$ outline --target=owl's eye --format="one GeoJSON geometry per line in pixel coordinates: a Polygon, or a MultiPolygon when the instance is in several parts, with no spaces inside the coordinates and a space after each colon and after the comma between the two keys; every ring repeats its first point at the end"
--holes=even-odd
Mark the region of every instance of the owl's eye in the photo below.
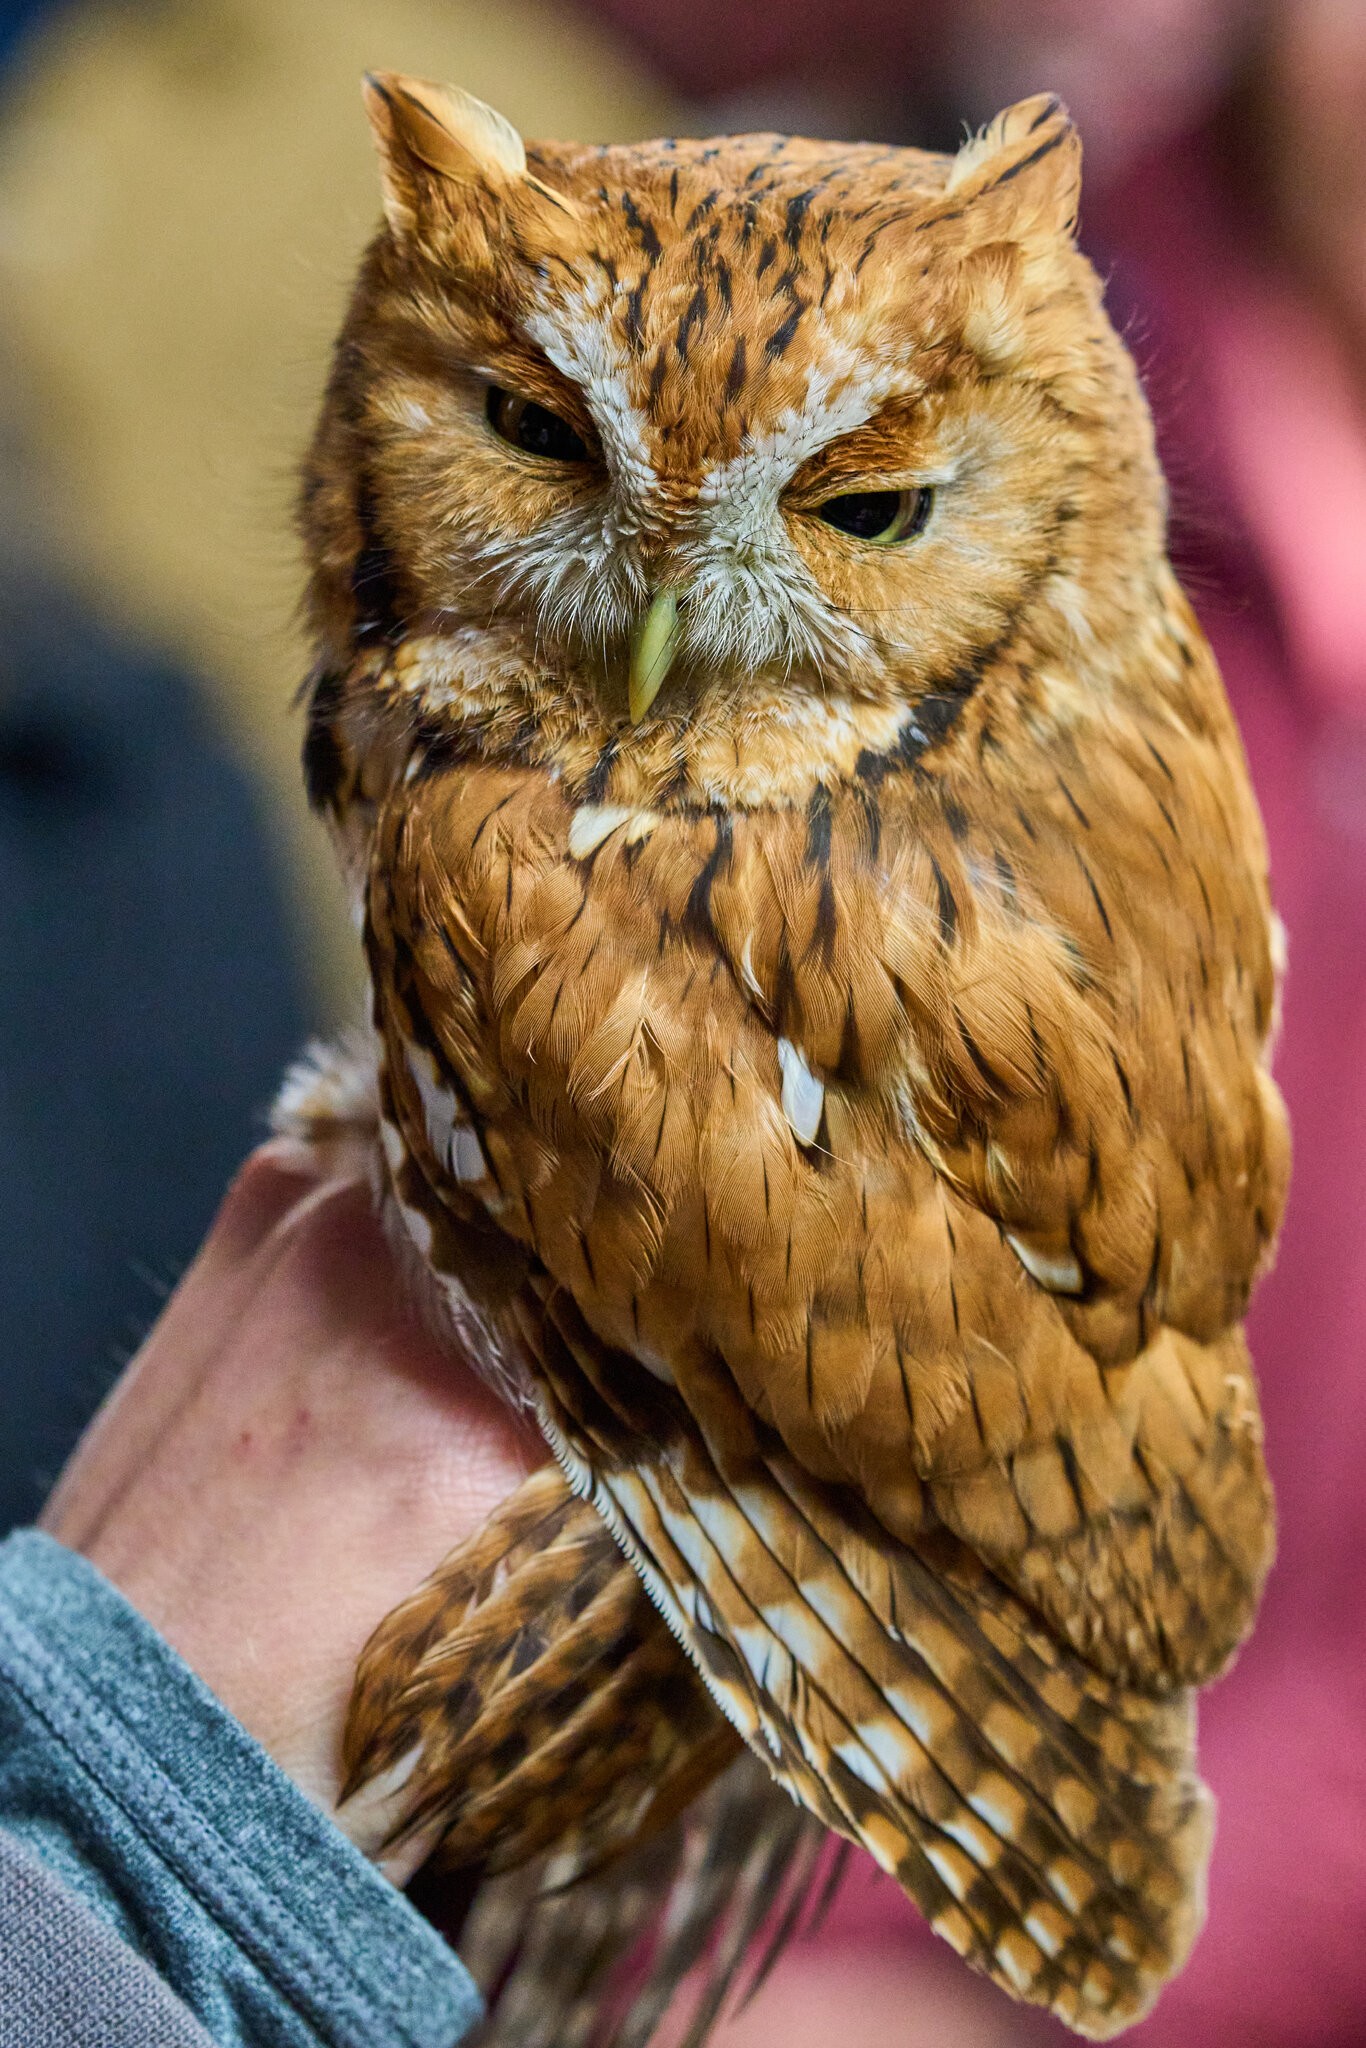
{"type": "Polygon", "coordinates": [[[824,522],[854,538],[877,545],[890,545],[913,538],[923,531],[933,506],[934,492],[929,486],[911,490],[850,493],[831,498],[817,508],[817,514],[824,522]]]}
{"type": "Polygon", "coordinates": [[[498,387],[490,387],[486,407],[487,422],[499,436],[530,455],[563,463],[581,463],[590,460],[589,450],[576,430],[564,419],[540,404],[498,387]]]}

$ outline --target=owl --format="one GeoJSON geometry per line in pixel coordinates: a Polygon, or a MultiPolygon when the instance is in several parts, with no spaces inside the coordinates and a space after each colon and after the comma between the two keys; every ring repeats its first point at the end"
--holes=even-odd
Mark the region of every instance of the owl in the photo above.
{"type": "Polygon", "coordinates": [[[366,82],[385,205],[340,337],[302,494],[315,642],[304,768],[355,886],[374,996],[367,1071],[322,1054],[286,1085],[280,1121],[315,1137],[346,1124],[368,1134],[385,1203],[440,1311],[543,1432],[553,1458],[380,1629],[361,1661],[347,1739],[348,1790],[379,1786],[473,1902],[463,1938],[496,1996],[492,2040],[643,2044],[685,1976],[699,2043],[747,1954],[760,1970],[825,1880],[830,1835],[864,1847],[969,1963],[1093,2039],[1137,2020],[1187,1953],[1201,1920],[1212,1806],[1195,1770],[1194,1690],[1225,1668],[1250,1624],[1272,1549],[1272,1509],[1242,1315],[1277,1232],[1288,1166],[1284,1113],[1267,1068],[1279,969],[1262,831],[1216,666],[1166,558],[1164,492],[1143,396],[1076,239],[1080,143],[1056,98],[1016,104],[952,156],[767,134],[613,147],[526,144],[500,116],[460,91],[385,74],[366,82]]]}

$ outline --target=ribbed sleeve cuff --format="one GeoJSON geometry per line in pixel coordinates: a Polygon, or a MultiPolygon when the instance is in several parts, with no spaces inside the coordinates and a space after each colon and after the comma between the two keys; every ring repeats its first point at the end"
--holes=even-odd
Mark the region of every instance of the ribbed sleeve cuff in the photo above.
{"type": "Polygon", "coordinates": [[[0,1544],[0,1822],[147,1958],[224,2048],[378,2048],[451,2048],[476,2024],[482,2008],[470,1977],[439,1936],[290,1781],[153,1629],[88,1562],[37,1531],[23,1531],[0,1544]]]}

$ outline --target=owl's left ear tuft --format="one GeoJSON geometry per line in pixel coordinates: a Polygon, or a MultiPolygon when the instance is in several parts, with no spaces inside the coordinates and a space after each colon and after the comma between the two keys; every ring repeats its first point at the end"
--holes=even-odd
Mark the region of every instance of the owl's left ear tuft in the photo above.
{"type": "Polygon", "coordinates": [[[945,194],[961,205],[981,206],[993,215],[1008,215],[1011,232],[1017,237],[1030,232],[1071,238],[1075,235],[1080,193],[1081,141],[1063,103],[1054,95],[1038,94],[1005,110],[959,150],[950,172],[945,194]]]}
{"type": "Polygon", "coordinates": [[[362,94],[380,156],[385,212],[392,232],[400,238],[411,233],[421,217],[424,205],[440,187],[506,187],[526,177],[526,158],[521,136],[501,114],[461,89],[388,73],[366,74],[362,94]]]}

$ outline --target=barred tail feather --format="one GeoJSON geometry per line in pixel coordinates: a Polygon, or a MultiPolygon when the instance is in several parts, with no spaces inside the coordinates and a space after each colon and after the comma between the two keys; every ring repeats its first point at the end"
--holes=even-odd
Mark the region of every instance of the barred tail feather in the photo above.
{"type": "Polygon", "coordinates": [[[388,1615],[362,1654],[345,1735],[345,1799],[382,1777],[402,1786],[402,1804],[389,1843],[438,1830],[435,1867],[504,1871],[552,1849],[573,1857],[575,1874],[591,1869],[670,1820],[733,1759],[739,1744],[657,1616],[635,1573],[592,1508],[572,1495],[557,1469],[536,1472],[414,1595],[388,1615]]]}
{"type": "Polygon", "coordinates": [[[693,1983],[686,2048],[701,2048],[760,1933],[775,1951],[798,1924],[826,1834],[747,1752],[670,1634],[601,1518],[551,1466],[535,1474],[379,1628],[362,1657],[346,1735],[347,1797],[384,1777],[401,1787],[402,1811],[391,1839],[438,1833],[428,1870],[473,1872],[478,1882],[459,1945],[490,2002],[486,2042],[507,2048],[645,2048],[683,1981],[693,1983]]]}
{"type": "Polygon", "coordinates": [[[489,2001],[490,2013],[477,2048],[647,2048],[680,1990],[678,2048],[702,2048],[731,1994],[738,1991],[747,1958],[765,1936],[774,1951],[795,1931],[818,1891],[826,1832],[784,1793],[755,1759],[742,1753],[686,1814],[591,1878],[564,1885],[558,1858],[482,1887],[466,1927],[461,1952],[489,2001]]]}
{"type": "Polygon", "coordinates": [[[655,1462],[603,1475],[600,1489],[680,1634],[691,1640],[716,1697],[781,1782],[895,1875],[942,1937],[1015,1996],[1047,2007],[1086,2037],[1107,2038],[1138,2020],[1185,1957],[1202,1918],[1212,1805],[1193,1768],[1194,1706],[1185,1692],[1157,1700],[1102,1678],[1067,1648],[967,1548],[940,1530],[914,1549],[894,1544],[844,1495],[811,1480],[757,1424],[730,1415],[722,1454],[697,1435],[676,1440],[655,1462]]]}

